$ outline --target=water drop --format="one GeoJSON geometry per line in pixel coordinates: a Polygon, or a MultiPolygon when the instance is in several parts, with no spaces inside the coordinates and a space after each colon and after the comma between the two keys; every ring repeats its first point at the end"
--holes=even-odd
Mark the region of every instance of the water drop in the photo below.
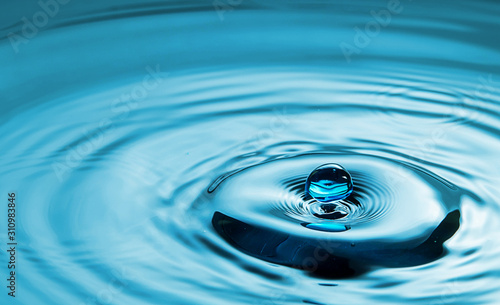
{"type": "Polygon", "coordinates": [[[305,187],[307,193],[317,200],[323,202],[328,202],[341,200],[346,198],[352,193],[353,185],[351,177],[345,168],[335,163],[328,163],[320,166],[313,170],[307,179],[305,187]]]}

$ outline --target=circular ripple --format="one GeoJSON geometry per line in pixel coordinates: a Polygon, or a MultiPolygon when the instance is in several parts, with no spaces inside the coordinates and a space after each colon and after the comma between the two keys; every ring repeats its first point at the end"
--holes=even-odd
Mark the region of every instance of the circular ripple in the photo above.
{"type": "Polygon", "coordinates": [[[461,194],[459,188],[447,186],[437,177],[385,158],[359,154],[347,155],[309,154],[289,157],[247,168],[217,184],[210,200],[215,202],[216,209],[212,222],[218,233],[242,251],[271,262],[305,268],[306,258],[314,256],[311,251],[325,250],[330,257],[316,272],[328,271],[330,276],[344,276],[368,269],[371,265],[400,266],[417,265],[437,259],[442,254],[442,243],[458,229],[459,212],[442,203],[440,198],[452,198],[457,208],[461,194]],[[304,193],[305,174],[317,164],[329,162],[341,163],[351,170],[355,191],[340,203],[348,214],[344,217],[319,218],[312,207],[316,201],[304,193]],[[395,172],[400,176],[394,180],[395,172]]]}
{"type": "Polygon", "coordinates": [[[18,280],[20,304],[92,303],[155,304],[167,300],[176,304],[210,304],[259,302],[329,304],[332,299],[358,304],[494,303],[498,299],[500,267],[498,237],[500,212],[497,157],[500,145],[498,50],[489,33],[498,27],[498,7],[493,1],[451,5],[442,10],[428,10],[437,3],[403,2],[404,10],[348,64],[337,43],[353,41],[355,24],[362,26],[371,19],[370,12],[386,9],[372,3],[334,2],[282,4],[266,1],[246,2],[225,13],[222,23],[210,2],[197,4],[159,3],[150,2],[130,5],[86,3],[53,17],[45,30],[14,54],[9,34],[24,36],[18,13],[10,14],[10,27],[4,26],[0,51],[3,61],[0,179],[5,193],[18,190],[19,264],[24,273],[18,280]],[[332,161],[341,163],[356,174],[358,186],[355,197],[359,204],[345,218],[318,220],[292,188],[317,165],[332,161]],[[351,281],[315,279],[294,270],[265,263],[269,261],[306,268],[341,275],[375,265],[391,266],[416,265],[445,254],[439,261],[413,268],[395,269],[381,268],[351,281]],[[302,226],[308,221],[351,226],[342,232],[323,232],[302,226]],[[245,228],[270,246],[244,240],[245,228]],[[458,226],[458,202],[461,215],[460,230],[445,244],[447,253],[440,246],[458,226]],[[225,237],[230,245],[212,230],[212,218],[225,237]],[[313,249],[329,250],[330,255],[315,253],[313,249]],[[64,47],[53,48],[62,41],[69,41],[64,47]],[[235,247],[257,258],[240,253],[235,247]]]}

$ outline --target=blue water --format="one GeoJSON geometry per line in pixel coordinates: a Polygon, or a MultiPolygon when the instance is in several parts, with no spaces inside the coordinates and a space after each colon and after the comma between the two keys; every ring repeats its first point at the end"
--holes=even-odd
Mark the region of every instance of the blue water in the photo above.
{"type": "MultiPolygon", "coordinates": [[[[500,174],[500,39],[500,4],[494,1],[275,1],[109,1],[61,1],[45,9],[36,2],[3,2],[0,11],[0,200],[7,201],[9,192],[17,192],[17,304],[434,304],[496,304],[500,296],[500,174]],[[312,169],[327,163],[342,164],[352,176],[353,193],[335,206],[317,206],[304,194],[305,182],[312,169]]],[[[7,207],[0,208],[1,277],[7,278],[7,207]]],[[[1,305],[11,303],[4,278],[0,294],[1,305]]]]}
{"type": "Polygon", "coordinates": [[[325,164],[318,167],[310,173],[306,181],[305,188],[305,192],[318,201],[325,202],[330,202],[344,199],[352,193],[353,188],[352,179],[348,171],[340,165],[332,163],[333,164],[325,164]]]}

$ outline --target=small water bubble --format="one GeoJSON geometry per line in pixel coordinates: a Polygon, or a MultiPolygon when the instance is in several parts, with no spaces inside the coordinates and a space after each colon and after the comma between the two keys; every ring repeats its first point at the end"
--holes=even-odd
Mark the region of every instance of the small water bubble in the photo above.
{"type": "Polygon", "coordinates": [[[343,218],[349,214],[349,210],[345,206],[335,203],[313,202],[310,207],[310,210],[314,216],[321,218],[328,219],[336,219],[343,218]]]}
{"type": "Polygon", "coordinates": [[[345,168],[335,163],[328,163],[320,166],[313,170],[307,179],[305,187],[307,193],[317,200],[323,202],[330,202],[344,199],[352,193],[353,187],[352,178],[345,168]]]}

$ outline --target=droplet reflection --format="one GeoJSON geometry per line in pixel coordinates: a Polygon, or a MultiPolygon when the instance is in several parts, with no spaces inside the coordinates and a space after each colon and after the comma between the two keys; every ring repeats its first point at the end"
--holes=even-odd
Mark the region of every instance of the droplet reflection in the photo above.
{"type": "Polygon", "coordinates": [[[313,170],[306,180],[305,191],[315,199],[322,202],[330,202],[344,199],[352,193],[353,185],[351,176],[346,169],[339,165],[334,163],[328,163],[320,166],[313,170]]]}

